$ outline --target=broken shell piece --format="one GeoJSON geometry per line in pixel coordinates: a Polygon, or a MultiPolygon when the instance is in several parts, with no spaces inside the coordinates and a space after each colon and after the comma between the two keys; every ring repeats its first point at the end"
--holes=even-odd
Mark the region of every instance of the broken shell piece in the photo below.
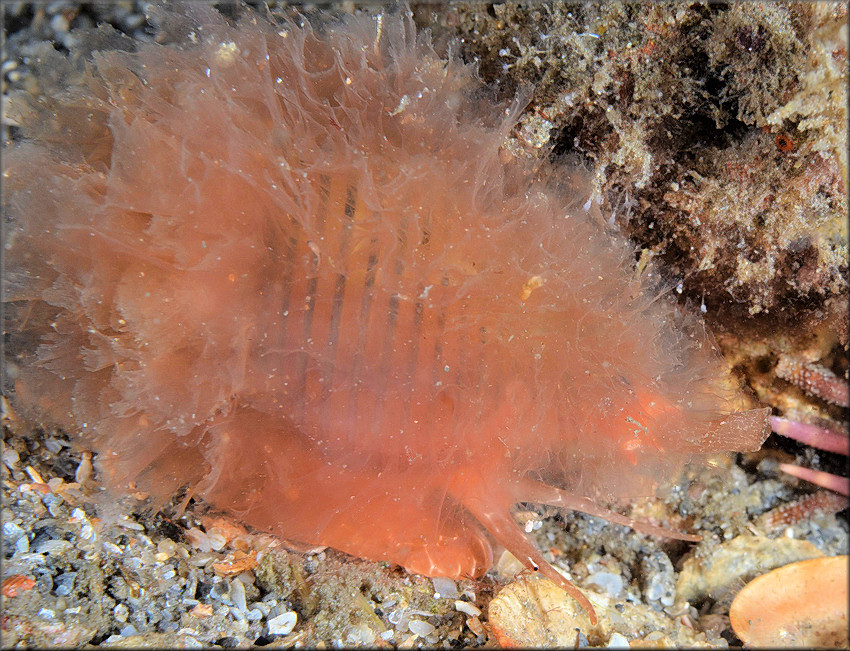
{"type": "Polygon", "coordinates": [[[2,595],[7,598],[13,598],[24,592],[33,588],[37,583],[31,578],[27,576],[19,574],[16,574],[5,579],[2,584],[2,595]]]}
{"type": "MultiPolygon", "coordinates": [[[[489,605],[489,619],[492,631],[500,646],[507,648],[555,646],[572,647],[576,640],[577,630],[588,632],[593,628],[587,615],[576,602],[550,580],[539,576],[522,577],[502,589],[489,605]]],[[[588,592],[591,601],[595,601],[594,596],[588,592]]]]}
{"type": "Polygon", "coordinates": [[[755,579],[746,585],[735,598],[730,609],[731,625],[737,636],[748,646],[765,647],[778,646],[848,648],[848,555],[795,562],[776,569],[755,579]]]}
{"type": "MultiPolygon", "coordinates": [[[[598,615],[598,623],[590,626],[588,616],[574,599],[545,577],[526,573],[502,589],[489,604],[489,620],[491,631],[501,647],[539,648],[588,646],[601,647],[649,646],[658,647],[669,643],[677,648],[699,648],[716,645],[716,641],[710,641],[703,632],[684,625],[679,620],[663,623],[653,606],[616,599],[583,586],[581,587],[598,615]],[[661,630],[661,637],[652,634],[661,630]]],[[[474,616],[467,619],[471,629],[474,616]]]]}

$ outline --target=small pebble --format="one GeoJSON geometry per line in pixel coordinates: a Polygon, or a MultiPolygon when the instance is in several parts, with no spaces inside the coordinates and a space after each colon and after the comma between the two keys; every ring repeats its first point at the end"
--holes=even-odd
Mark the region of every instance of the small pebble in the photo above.
{"type": "Polygon", "coordinates": [[[107,542],[103,542],[103,548],[107,551],[111,553],[120,555],[123,554],[123,550],[117,545],[111,542],[105,541],[107,542]]]}
{"type": "Polygon", "coordinates": [[[16,524],[12,522],[3,522],[3,535],[10,541],[16,541],[19,537],[24,535],[24,530],[16,524]]]}
{"type": "Polygon", "coordinates": [[[128,617],[129,611],[126,605],[122,603],[118,603],[113,610],[114,617],[118,622],[125,623],[128,617]]]}
{"type": "Polygon", "coordinates": [[[592,574],[587,578],[586,583],[589,585],[595,585],[604,590],[612,596],[617,597],[622,593],[624,586],[624,581],[621,575],[616,573],[599,571],[592,574]]]}
{"type": "Polygon", "coordinates": [[[62,451],[63,446],[57,439],[50,438],[43,441],[44,447],[53,454],[57,454],[62,451]]]}
{"type": "Polygon", "coordinates": [[[212,550],[217,551],[221,550],[226,544],[226,539],[224,535],[218,532],[213,532],[207,536],[207,540],[209,545],[212,550]]]}
{"type": "Polygon", "coordinates": [[[209,595],[214,599],[224,601],[229,603],[231,601],[229,584],[225,581],[219,581],[213,585],[209,595]]]}
{"type": "Polygon", "coordinates": [[[260,601],[252,605],[252,608],[259,610],[263,615],[264,617],[269,615],[271,608],[274,604],[271,604],[266,601],[260,601]]]}
{"type": "Polygon", "coordinates": [[[132,636],[137,634],[137,629],[133,625],[129,624],[120,630],[120,635],[123,637],[127,637],[132,636]]]}
{"type": "Polygon", "coordinates": [[[388,621],[395,626],[399,624],[405,612],[405,608],[400,608],[390,612],[387,617],[388,621]]]}
{"type": "Polygon", "coordinates": [[[15,543],[16,552],[21,553],[25,553],[29,551],[29,541],[27,536],[22,536],[16,540],[15,543]]]}
{"type": "Polygon", "coordinates": [[[166,555],[166,558],[174,554],[176,550],[177,546],[175,542],[170,539],[166,538],[157,543],[157,552],[161,553],[166,555]]]}
{"type": "Polygon", "coordinates": [[[479,637],[483,636],[485,632],[483,625],[478,617],[469,617],[466,622],[469,629],[473,634],[479,637]]]}
{"type": "Polygon", "coordinates": [[[287,635],[292,632],[297,622],[297,614],[293,611],[288,611],[268,620],[268,626],[269,634],[274,635],[287,635]]]}
{"type": "Polygon", "coordinates": [[[185,531],[185,536],[188,543],[193,547],[203,552],[210,552],[211,549],[209,539],[206,533],[197,528],[193,527],[185,531]]]}
{"type": "Polygon", "coordinates": [[[8,468],[13,469],[19,465],[20,459],[18,452],[13,449],[9,447],[6,447],[3,452],[2,455],[3,462],[8,468]]]}
{"type": "Polygon", "coordinates": [[[196,554],[188,559],[189,564],[198,567],[204,566],[210,562],[219,559],[217,555],[207,552],[203,552],[196,554]]]}
{"type": "Polygon", "coordinates": [[[41,542],[34,550],[35,553],[40,554],[49,553],[54,554],[58,554],[72,547],[72,543],[68,541],[60,539],[53,539],[41,542]]]}
{"type": "Polygon", "coordinates": [[[246,595],[244,585],[241,581],[234,579],[230,584],[230,597],[235,607],[243,613],[247,610],[246,595]]]}
{"type": "Polygon", "coordinates": [[[435,598],[457,599],[460,595],[455,582],[447,577],[432,577],[432,583],[435,593],[435,598]]]}
{"type": "Polygon", "coordinates": [[[471,616],[477,617],[481,615],[481,610],[474,605],[466,601],[456,600],[454,604],[457,611],[464,613],[471,616]]]}
{"type": "Polygon", "coordinates": [[[67,572],[54,577],[54,591],[57,596],[66,596],[72,592],[77,572],[67,572]]]}
{"type": "Polygon", "coordinates": [[[421,620],[412,620],[408,623],[408,627],[411,632],[421,637],[426,637],[436,630],[432,624],[421,620]]]}
{"type": "Polygon", "coordinates": [[[346,641],[361,646],[369,646],[373,645],[376,638],[376,633],[367,625],[362,623],[351,627],[347,630],[346,641]]]}
{"type": "Polygon", "coordinates": [[[44,501],[48,508],[48,512],[54,517],[59,518],[63,516],[65,510],[61,498],[53,494],[45,495],[44,501]]]}
{"type": "Polygon", "coordinates": [[[240,581],[246,586],[253,585],[255,581],[255,577],[252,571],[244,571],[235,578],[240,581]]]}

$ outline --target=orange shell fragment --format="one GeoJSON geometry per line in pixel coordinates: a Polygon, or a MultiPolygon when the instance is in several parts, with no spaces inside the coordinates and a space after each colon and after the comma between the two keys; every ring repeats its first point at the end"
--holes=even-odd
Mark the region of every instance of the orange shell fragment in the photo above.
{"type": "Polygon", "coordinates": [[[220,576],[235,576],[249,570],[251,570],[257,566],[257,552],[253,550],[247,554],[238,550],[234,555],[233,560],[219,563],[212,564],[213,571],[220,576]]]}
{"type": "Polygon", "coordinates": [[[2,582],[2,588],[0,588],[4,597],[13,598],[22,592],[29,590],[35,586],[36,582],[32,578],[25,575],[16,574],[9,577],[2,582]]]}
{"type": "Polygon", "coordinates": [[[796,561],[758,577],[746,585],[735,598],[730,609],[731,625],[736,634],[748,647],[807,647],[848,648],[848,555],[796,561]]]}

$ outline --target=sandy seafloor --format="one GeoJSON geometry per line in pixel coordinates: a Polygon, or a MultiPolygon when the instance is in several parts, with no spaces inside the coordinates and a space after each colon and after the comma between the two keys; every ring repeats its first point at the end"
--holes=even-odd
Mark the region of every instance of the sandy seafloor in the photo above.
{"type": "MultiPolygon", "coordinates": [[[[67,435],[27,423],[9,409],[4,417],[3,486],[2,646],[236,647],[241,646],[495,646],[499,640],[487,609],[496,594],[502,599],[496,624],[516,642],[529,645],[630,646],[740,646],[728,623],[730,599],[748,580],[774,567],[799,559],[848,553],[846,513],[802,509],[795,522],[771,527],[764,513],[812,493],[812,489],[770,471],[776,460],[795,459],[810,466],[842,467],[842,462],[826,454],[771,442],[761,454],[716,458],[710,466],[691,469],[678,485],[661,490],[659,498],[627,506],[636,517],[674,521],[705,538],[699,545],[651,538],[588,516],[520,509],[516,511],[550,562],[563,569],[591,598],[607,624],[595,630],[577,623],[574,601],[538,591],[535,578],[514,574],[517,565],[505,556],[482,580],[436,580],[410,575],[400,568],[354,559],[332,550],[298,550],[261,534],[247,532],[193,505],[180,517],[172,504],[159,512],[132,496],[117,500],[104,495],[86,457],[70,449],[67,435]]],[[[39,38],[69,44],[69,29],[106,20],[131,35],[145,34],[144,3],[115,2],[93,7],[71,2],[6,3],[3,93],[26,86],[26,55],[39,38]]],[[[784,396],[783,407],[796,400],[839,419],[846,414],[783,385],[778,388],[758,395],[784,396]]],[[[416,13],[418,19],[449,31],[469,15],[441,8],[416,13]]],[[[832,342],[832,368],[846,372],[846,359],[832,342]]]]}

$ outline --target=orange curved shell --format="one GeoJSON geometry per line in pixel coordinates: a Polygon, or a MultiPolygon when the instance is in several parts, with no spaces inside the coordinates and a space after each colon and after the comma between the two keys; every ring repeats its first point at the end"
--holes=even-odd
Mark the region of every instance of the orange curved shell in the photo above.
{"type": "Polygon", "coordinates": [[[755,579],[746,585],[735,598],[730,609],[731,625],[737,636],[748,646],[761,647],[813,647],[848,648],[848,555],[795,562],[776,569],[755,579]]]}
{"type": "Polygon", "coordinates": [[[37,584],[32,578],[25,575],[15,574],[5,579],[2,583],[2,587],[0,587],[0,591],[5,598],[13,598],[17,596],[21,593],[31,589],[37,584]]]}

